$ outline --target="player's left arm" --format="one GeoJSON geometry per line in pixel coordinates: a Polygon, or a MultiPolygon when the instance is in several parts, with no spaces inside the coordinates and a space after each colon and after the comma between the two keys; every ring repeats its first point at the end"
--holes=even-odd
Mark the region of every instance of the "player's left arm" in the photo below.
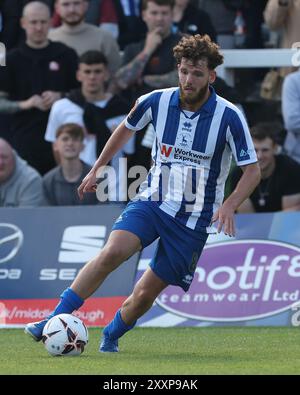
{"type": "Polygon", "coordinates": [[[218,233],[223,229],[224,233],[230,236],[234,236],[235,234],[234,214],[238,208],[252,193],[260,181],[261,175],[254,146],[246,120],[242,112],[233,106],[232,108],[227,109],[228,123],[226,134],[226,140],[237,164],[242,169],[243,173],[234,190],[218,210],[214,214],[212,218],[212,222],[218,221],[218,233]]]}
{"type": "Polygon", "coordinates": [[[217,230],[219,234],[223,230],[226,235],[233,236],[235,235],[234,213],[242,203],[246,199],[249,197],[260,181],[261,175],[260,169],[258,163],[249,164],[241,167],[243,171],[243,174],[238,183],[236,187],[230,195],[222,205],[216,212],[213,216],[212,223],[218,221],[218,225],[217,230]]]}

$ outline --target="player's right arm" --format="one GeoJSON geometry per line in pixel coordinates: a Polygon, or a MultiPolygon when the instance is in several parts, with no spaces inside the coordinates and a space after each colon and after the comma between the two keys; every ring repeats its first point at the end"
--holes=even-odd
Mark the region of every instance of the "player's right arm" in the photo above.
{"type": "Polygon", "coordinates": [[[116,153],[125,145],[135,132],[144,128],[151,121],[152,117],[151,103],[153,98],[152,93],[141,96],[137,101],[135,105],[130,112],[127,117],[115,130],[110,137],[93,167],[84,179],[78,189],[78,194],[81,200],[83,198],[83,194],[87,192],[96,192],[96,181],[100,176],[101,167],[103,169],[116,153]]]}
{"type": "Polygon", "coordinates": [[[99,176],[99,171],[107,165],[107,164],[112,158],[128,141],[132,136],[134,132],[125,126],[125,121],[123,121],[115,130],[107,142],[104,148],[99,157],[90,171],[83,180],[81,184],[78,189],[78,194],[81,200],[83,198],[83,194],[89,192],[96,192],[96,181],[99,176]]]}

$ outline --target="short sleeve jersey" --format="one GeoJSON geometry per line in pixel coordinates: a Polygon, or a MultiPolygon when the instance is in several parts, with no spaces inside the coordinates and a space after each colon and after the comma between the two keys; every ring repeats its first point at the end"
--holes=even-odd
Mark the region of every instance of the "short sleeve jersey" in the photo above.
{"type": "Polygon", "coordinates": [[[140,130],[151,122],[155,132],[155,138],[152,149],[153,165],[145,182],[141,184],[137,198],[150,200],[156,203],[161,210],[175,218],[191,229],[211,231],[210,225],[213,214],[222,204],[224,196],[224,186],[230,167],[232,154],[240,167],[258,161],[246,121],[241,111],[231,103],[217,95],[212,87],[210,87],[210,96],[198,111],[192,113],[181,109],[179,88],[172,88],[154,91],[139,98],[135,106],[129,114],[125,123],[126,127],[134,131],[140,130]]]}

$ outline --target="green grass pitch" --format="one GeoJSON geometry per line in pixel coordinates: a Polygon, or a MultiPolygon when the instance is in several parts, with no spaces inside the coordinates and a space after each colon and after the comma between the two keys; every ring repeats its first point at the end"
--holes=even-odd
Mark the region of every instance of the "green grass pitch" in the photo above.
{"type": "Polygon", "coordinates": [[[44,374],[85,375],[90,374],[101,375],[168,374],[175,375],[194,374],[198,375],[217,374],[295,374],[300,375],[300,328],[268,327],[255,328],[251,327],[212,327],[210,328],[137,328],[124,336],[120,341],[120,352],[111,354],[98,353],[98,346],[100,334],[99,329],[89,329],[89,343],[84,353],[78,357],[52,357],[48,355],[42,344],[35,342],[25,334],[22,329],[0,329],[0,374],[14,374],[35,375],[44,374]]]}

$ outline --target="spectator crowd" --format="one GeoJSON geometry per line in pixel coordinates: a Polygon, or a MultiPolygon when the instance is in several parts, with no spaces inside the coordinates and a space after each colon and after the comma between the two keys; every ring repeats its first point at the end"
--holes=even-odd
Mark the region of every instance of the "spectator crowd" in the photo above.
{"type": "MultiPolygon", "coordinates": [[[[104,204],[104,197],[89,194],[81,201],[77,198],[76,190],[118,125],[123,121],[138,97],[153,90],[177,85],[177,70],[172,49],[184,35],[206,34],[223,49],[260,49],[273,47],[288,48],[300,46],[300,0],[33,0],[0,0],[0,41],[6,47],[5,66],[0,66],[0,207],[53,206],[104,204]]],[[[300,70],[291,67],[277,70],[276,76],[280,81],[280,96],[269,100],[257,95],[255,89],[272,81],[268,70],[257,70],[245,76],[237,73],[237,86],[231,87],[219,76],[213,84],[217,94],[240,106],[248,119],[263,179],[250,197],[243,203],[237,212],[268,212],[286,210],[300,210],[300,70]]],[[[151,150],[153,139],[150,125],[131,139],[115,156],[110,163],[116,174],[115,179],[106,174],[108,190],[107,201],[126,201],[129,179],[127,170],[136,165],[149,169],[151,165],[151,150]]],[[[243,172],[233,164],[227,183],[228,192],[233,191],[243,172]]]]}

